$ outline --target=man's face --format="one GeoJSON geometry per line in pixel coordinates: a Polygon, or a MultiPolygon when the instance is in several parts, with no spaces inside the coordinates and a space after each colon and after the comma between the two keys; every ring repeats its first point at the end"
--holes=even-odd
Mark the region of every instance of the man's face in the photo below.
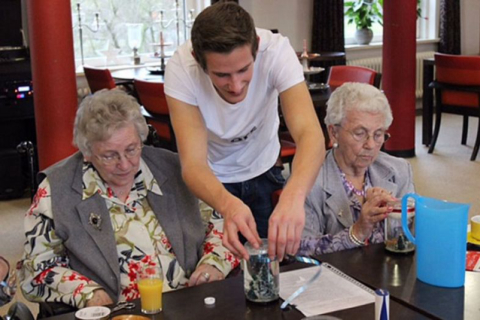
{"type": "Polygon", "coordinates": [[[249,84],[253,75],[254,59],[252,55],[250,43],[240,47],[239,47],[228,53],[221,53],[209,52],[205,55],[207,67],[206,71],[220,96],[227,102],[233,104],[243,101],[247,95],[249,84]]]}

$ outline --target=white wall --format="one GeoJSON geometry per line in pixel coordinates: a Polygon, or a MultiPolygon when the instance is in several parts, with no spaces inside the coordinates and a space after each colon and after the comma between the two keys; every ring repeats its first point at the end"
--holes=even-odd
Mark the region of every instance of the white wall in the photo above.
{"type": "MultiPolygon", "coordinates": [[[[296,51],[302,51],[303,39],[307,39],[308,48],[310,49],[313,9],[313,0],[239,0],[239,3],[251,14],[255,21],[257,27],[269,29],[279,29],[280,33],[288,37],[296,51]]],[[[461,46],[462,54],[480,54],[480,0],[461,0],[461,46]]],[[[379,54],[375,51],[374,56],[379,54]]],[[[355,55],[359,52],[351,53],[355,55]]]]}
{"type": "Polygon", "coordinates": [[[475,55],[480,53],[480,0],[461,0],[460,4],[461,6],[461,53],[466,55],[470,54],[475,55]]]}
{"type": "Polygon", "coordinates": [[[310,51],[310,47],[313,12],[313,0],[239,0],[239,4],[251,14],[255,22],[256,27],[267,29],[278,29],[281,34],[288,37],[293,47],[297,51],[302,51],[303,47],[303,39],[307,39],[307,46],[310,51]]]}

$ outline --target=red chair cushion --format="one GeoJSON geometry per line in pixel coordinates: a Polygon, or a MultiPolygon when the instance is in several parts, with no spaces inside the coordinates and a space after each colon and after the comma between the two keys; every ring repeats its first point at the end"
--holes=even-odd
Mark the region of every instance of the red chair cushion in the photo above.
{"type": "Polygon", "coordinates": [[[293,142],[281,139],[280,141],[281,147],[281,154],[280,154],[282,158],[287,157],[289,157],[295,155],[296,150],[296,146],[293,142]]]}

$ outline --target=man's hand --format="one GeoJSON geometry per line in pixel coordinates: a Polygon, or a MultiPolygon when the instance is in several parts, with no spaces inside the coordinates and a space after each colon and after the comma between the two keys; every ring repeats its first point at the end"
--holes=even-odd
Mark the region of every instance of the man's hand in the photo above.
{"type": "Polygon", "coordinates": [[[387,205],[388,202],[396,201],[397,199],[391,195],[391,193],[384,189],[377,187],[367,189],[366,200],[362,207],[361,213],[358,220],[354,225],[352,231],[356,237],[362,241],[370,236],[373,230],[375,224],[385,219],[389,213],[393,210],[393,207],[387,205]]]}
{"type": "Polygon", "coordinates": [[[249,242],[256,248],[260,246],[261,241],[256,229],[256,224],[252,213],[249,207],[244,204],[240,199],[234,197],[234,200],[226,212],[222,213],[224,220],[224,235],[222,243],[227,248],[234,254],[245,259],[249,258],[248,252],[239,240],[238,232],[240,232],[246,239],[249,242]]]}
{"type": "Polygon", "coordinates": [[[93,296],[87,303],[87,307],[96,306],[100,306],[113,304],[113,302],[110,297],[106,292],[106,291],[102,289],[99,289],[94,291],[94,295],[93,296]]]}
{"type": "Polygon", "coordinates": [[[270,258],[278,257],[279,261],[282,261],[286,254],[295,255],[298,250],[305,222],[305,218],[304,201],[299,200],[289,201],[286,199],[281,197],[269,220],[268,241],[268,253],[270,258]]]}
{"type": "Polygon", "coordinates": [[[211,282],[225,279],[225,275],[215,267],[211,265],[205,263],[198,266],[191,276],[189,280],[189,286],[194,286],[209,282],[211,282]]]}

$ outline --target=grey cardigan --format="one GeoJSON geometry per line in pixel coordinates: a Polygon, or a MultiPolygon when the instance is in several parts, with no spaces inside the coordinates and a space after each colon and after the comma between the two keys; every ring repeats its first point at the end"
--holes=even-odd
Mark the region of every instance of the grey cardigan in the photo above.
{"type": "MultiPolygon", "coordinates": [[[[334,235],[348,227],[353,226],[353,219],[350,208],[350,202],[345,191],[332,151],[330,150],[327,154],[323,165],[311,191],[305,202],[306,223],[303,233],[303,237],[313,237],[328,234],[334,235]]],[[[383,188],[391,192],[395,197],[400,198],[405,194],[414,191],[413,176],[411,166],[406,160],[388,155],[387,153],[380,152],[377,158],[369,168],[370,178],[373,186],[383,188]]]]}
{"type": "MultiPolygon", "coordinates": [[[[101,285],[116,303],[120,293],[120,273],[115,238],[111,223],[110,216],[103,198],[98,194],[82,201],[82,177],[83,155],[78,152],[70,157],[56,164],[39,174],[40,181],[46,176],[50,181],[53,218],[55,226],[55,233],[63,242],[70,263],[69,267],[101,285]],[[89,219],[91,212],[99,215],[102,221],[100,230],[89,223],[89,219]]],[[[180,164],[176,154],[162,149],[145,146],[142,152],[142,156],[162,190],[162,196],[148,192],[147,197],[148,201],[170,242],[180,265],[185,271],[188,276],[194,271],[202,253],[205,233],[198,207],[198,201],[190,192],[182,180],[180,164]]]]}

